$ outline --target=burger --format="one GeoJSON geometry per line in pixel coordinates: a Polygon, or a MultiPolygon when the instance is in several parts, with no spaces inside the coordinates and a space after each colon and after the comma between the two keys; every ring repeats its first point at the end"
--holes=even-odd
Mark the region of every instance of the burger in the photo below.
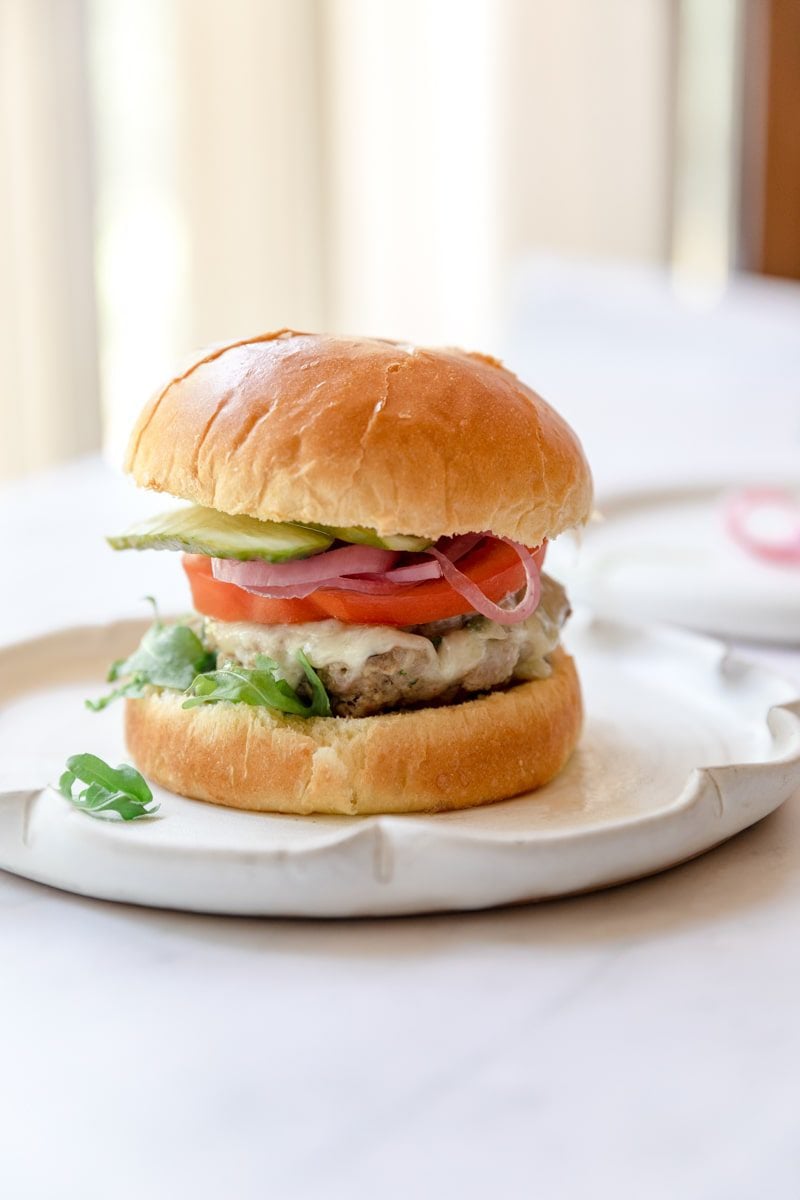
{"type": "Polygon", "coordinates": [[[564,767],[579,737],[582,715],[579,680],[559,638],[570,608],[562,587],[542,571],[549,539],[588,520],[592,504],[592,478],[576,434],[544,400],[492,357],[450,349],[425,349],[387,340],[326,336],[283,330],[209,349],[148,402],[132,433],[125,464],[136,483],[185,502],[109,541],[114,548],[180,552],[195,612],[181,622],[156,621],[129,658],[112,666],[113,696],[124,696],[126,743],[137,766],[156,783],[187,797],[244,809],[296,814],[405,813],[461,809],[507,798],[544,785],[564,767]]]}

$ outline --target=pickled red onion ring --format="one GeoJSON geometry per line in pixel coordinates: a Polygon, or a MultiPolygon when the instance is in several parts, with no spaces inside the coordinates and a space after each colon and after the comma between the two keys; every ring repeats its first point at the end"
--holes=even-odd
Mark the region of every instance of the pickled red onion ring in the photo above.
{"type": "MultiPolygon", "coordinates": [[[[395,583],[415,583],[442,578],[442,569],[440,563],[433,557],[430,549],[419,556],[420,561],[388,570],[382,573],[382,578],[395,583]]],[[[488,535],[481,533],[472,533],[439,540],[438,546],[452,563],[463,557],[482,541],[488,535]]]]}
{"type": "Polygon", "coordinates": [[[441,539],[437,543],[438,547],[453,563],[471,551],[478,543],[491,534],[483,533],[469,533],[441,539]]]}
{"type": "Polygon", "coordinates": [[[320,583],[342,575],[381,573],[389,569],[399,556],[396,551],[359,545],[349,545],[314,555],[308,558],[279,563],[270,563],[252,560],[212,559],[212,571],[215,578],[246,588],[284,588],[293,584],[320,583]]]}
{"type": "Polygon", "coordinates": [[[431,547],[429,551],[441,565],[443,575],[447,582],[467,600],[477,612],[502,625],[516,624],[526,619],[537,609],[541,596],[541,582],[538,568],[529,550],[524,546],[507,538],[500,538],[517,552],[525,569],[526,587],[523,597],[513,609],[504,609],[486,596],[477,584],[466,576],[443,552],[431,547]]]}
{"type": "Polygon", "coordinates": [[[442,573],[440,565],[435,559],[428,557],[426,561],[419,562],[390,569],[382,574],[382,578],[395,584],[412,584],[441,578],[442,573]]]}
{"type": "Polygon", "coordinates": [[[477,585],[456,566],[456,562],[489,535],[477,533],[441,539],[439,545],[413,557],[417,560],[396,568],[390,567],[399,555],[395,552],[360,546],[349,546],[316,555],[309,559],[280,564],[224,559],[212,559],[212,570],[214,577],[237,586],[252,594],[270,599],[303,599],[318,590],[347,590],[376,595],[397,593],[399,589],[442,577],[481,614],[504,625],[515,624],[524,620],[534,612],[540,602],[541,586],[538,565],[527,548],[506,538],[501,539],[514,549],[522,561],[526,578],[525,594],[513,609],[505,609],[488,598],[477,585]],[[330,573],[332,567],[338,568],[339,573],[330,573]]]}
{"type": "Polygon", "coordinates": [[[741,548],[755,556],[773,564],[790,565],[800,565],[800,503],[787,491],[774,488],[763,487],[746,489],[734,496],[728,504],[726,515],[726,526],[729,534],[741,548]],[[781,511],[794,517],[794,531],[787,537],[776,539],[767,538],[753,530],[753,516],[768,509],[781,511]]]}
{"type": "MultiPolygon", "coordinates": [[[[241,587],[244,591],[270,599],[302,599],[319,590],[350,590],[372,595],[389,594],[402,594],[402,585],[375,574],[376,575],[342,576],[284,586],[256,587],[241,587]]],[[[408,586],[414,586],[412,581],[408,586]]]]}
{"type": "MultiPolygon", "coordinates": [[[[442,567],[427,551],[413,556],[416,560],[394,569],[391,564],[400,556],[396,551],[353,545],[330,550],[302,560],[273,564],[252,560],[212,559],[212,572],[215,578],[234,584],[253,594],[270,598],[304,598],[321,587],[363,591],[367,594],[389,594],[399,585],[408,585],[442,578],[442,567]]],[[[443,551],[453,561],[465,555],[485,537],[483,533],[474,533],[441,540],[443,551]]]]}

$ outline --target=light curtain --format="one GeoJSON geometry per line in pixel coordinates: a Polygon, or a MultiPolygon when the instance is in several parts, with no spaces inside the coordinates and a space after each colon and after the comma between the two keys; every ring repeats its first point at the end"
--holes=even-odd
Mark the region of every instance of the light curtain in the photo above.
{"type": "Polygon", "coordinates": [[[665,261],[670,234],[672,0],[403,0],[0,0],[2,101],[0,225],[3,391],[0,407],[0,472],[76,453],[98,441],[98,369],[107,447],[117,460],[132,416],[174,361],[198,344],[272,327],[328,328],[491,349],[498,344],[511,271],[526,251],[540,249],[665,261]]]}
{"type": "Polygon", "coordinates": [[[80,0],[0,0],[0,478],[14,475],[100,446],[95,306],[93,272],[92,173],[85,9],[80,0]]]}

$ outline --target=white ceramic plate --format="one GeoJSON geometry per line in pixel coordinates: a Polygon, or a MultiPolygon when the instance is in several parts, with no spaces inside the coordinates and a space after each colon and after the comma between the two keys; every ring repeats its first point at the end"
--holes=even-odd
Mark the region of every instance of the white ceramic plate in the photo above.
{"type": "Polygon", "coordinates": [[[93,715],[82,707],[83,696],[97,694],[107,663],[130,650],[144,629],[138,621],[65,631],[0,650],[0,867],[73,892],[107,899],[217,913],[338,917],[468,909],[540,899],[609,885],[658,871],[701,853],[769,814],[800,786],[800,702],[791,703],[793,686],[761,668],[727,656],[720,644],[680,632],[639,628],[578,616],[571,624],[568,641],[580,664],[588,715],[582,743],[562,776],[540,792],[475,810],[424,817],[297,818],[230,811],[156,791],[163,808],[156,819],[125,824],[98,821],[74,810],[46,784],[57,780],[68,754],[90,750],[115,763],[125,760],[119,708],[93,715]]]}
{"type": "Polygon", "coordinates": [[[578,553],[566,538],[551,546],[547,566],[563,581],[572,599],[588,604],[596,611],[626,617],[670,622],[720,635],[784,643],[800,643],[800,568],[769,564],[740,548],[727,534],[724,517],[727,498],[736,490],[730,483],[629,491],[604,497],[598,504],[603,520],[588,527],[578,553]]]}

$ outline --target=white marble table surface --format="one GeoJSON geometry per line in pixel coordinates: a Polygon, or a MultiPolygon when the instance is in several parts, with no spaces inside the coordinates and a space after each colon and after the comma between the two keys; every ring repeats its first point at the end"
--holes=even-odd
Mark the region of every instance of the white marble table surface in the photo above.
{"type": "MultiPolygon", "coordinates": [[[[797,1200],[800,1184],[800,797],[762,824],[700,860],[642,883],[548,905],[464,916],[341,923],[240,920],[151,911],[75,898],[0,872],[0,1194],[10,1200],[47,1199],[371,1197],[609,1197],[642,1200],[797,1200]]],[[[89,461],[0,489],[0,531],[5,552],[0,593],[0,640],[12,640],[55,626],[140,611],[138,596],[155,591],[167,609],[186,602],[171,556],[113,556],[99,536],[142,509],[142,498],[98,463],[89,461]]],[[[772,652],[768,656],[800,683],[800,654],[772,652]]]]}

